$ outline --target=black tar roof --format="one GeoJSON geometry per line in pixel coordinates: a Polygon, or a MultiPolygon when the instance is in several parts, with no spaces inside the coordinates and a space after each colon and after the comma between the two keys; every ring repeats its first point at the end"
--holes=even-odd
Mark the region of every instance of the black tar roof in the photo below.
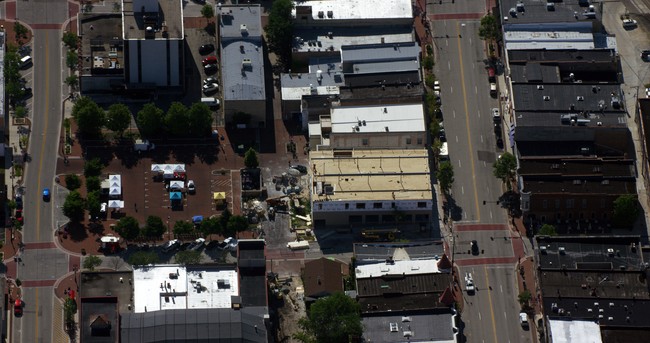
{"type": "Polygon", "coordinates": [[[520,159],[520,166],[518,170],[518,174],[525,177],[542,179],[553,178],[566,178],[573,179],[577,177],[602,178],[622,178],[635,180],[636,175],[634,161],[630,160],[626,161],[617,160],[613,161],[596,158],[592,159],[559,159],[525,158],[520,159]]]}
{"type": "Polygon", "coordinates": [[[639,124],[642,128],[645,138],[643,142],[645,145],[645,150],[650,149],[650,99],[646,98],[647,99],[639,99],[639,105],[641,122],[639,124]]]}
{"type": "MultiPolygon", "coordinates": [[[[501,18],[505,17],[509,17],[508,21],[503,24],[542,23],[559,23],[583,21],[592,21],[595,19],[589,19],[582,14],[588,7],[582,7],[578,4],[578,0],[553,1],[555,4],[555,10],[551,11],[547,10],[546,1],[520,0],[505,0],[500,2],[501,18]],[[516,8],[518,3],[524,3],[525,12],[519,13],[516,18],[512,18],[509,13],[511,8],[516,8]],[[574,12],[579,12],[576,20],[574,12]]],[[[597,12],[597,19],[600,20],[601,14],[597,12]]]]}
{"type": "Polygon", "coordinates": [[[517,119],[516,118],[517,127],[531,126],[538,127],[568,127],[578,122],[578,119],[585,119],[588,121],[582,121],[580,126],[593,127],[626,127],[625,112],[610,112],[604,113],[598,112],[578,113],[570,114],[559,112],[516,111],[517,119]]]}
{"type": "Polygon", "coordinates": [[[451,278],[449,274],[443,273],[438,273],[434,274],[424,274],[400,276],[399,277],[391,276],[357,279],[357,291],[358,297],[397,295],[413,294],[431,292],[441,292],[450,285],[451,278]]]}
{"type": "Polygon", "coordinates": [[[365,314],[370,313],[381,313],[389,311],[400,311],[423,310],[428,310],[440,308],[446,308],[446,306],[438,301],[441,293],[426,293],[422,294],[417,294],[398,296],[374,297],[366,297],[357,299],[361,307],[361,312],[365,314]]]}
{"type": "Polygon", "coordinates": [[[413,312],[394,313],[383,315],[376,315],[363,317],[362,322],[364,329],[363,337],[365,342],[380,343],[388,343],[401,342],[405,340],[404,331],[411,331],[412,335],[408,341],[417,342],[453,341],[454,335],[452,330],[453,324],[453,316],[451,312],[447,311],[446,312],[437,314],[413,312]],[[398,332],[390,332],[390,323],[396,323],[398,326],[398,332]],[[408,317],[408,321],[403,321],[403,317],[408,317]]]}
{"type": "Polygon", "coordinates": [[[266,266],[265,255],[265,244],[264,240],[240,240],[238,244],[238,263],[240,280],[239,285],[240,288],[239,293],[242,298],[242,306],[267,306],[266,266]]]}
{"type": "Polygon", "coordinates": [[[133,287],[129,281],[133,278],[132,271],[105,271],[91,272],[85,271],[81,273],[79,295],[81,299],[86,298],[117,297],[117,301],[120,313],[129,312],[128,305],[132,303],[133,293],[133,287]],[[121,277],[123,282],[119,281],[121,277]]]}
{"type": "Polygon", "coordinates": [[[203,309],[190,309],[166,310],[142,313],[123,313],[121,323],[121,343],[166,342],[247,342],[264,343],[268,341],[266,327],[264,323],[264,315],[268,313],[267,307],[249,307],[238,310],[225,308],[203,309]]]}
{"type": "Polygon", "coordinates": [[[570,50],[509,50],[508,53],[510,65],[520,63],[535,63],[539,62],[550,63],[578,63],[582,64],[605,63],[616,63],[617,59],[616,52],[611,49],[589,50],[582,50],[572,49],[570,50]]]}
{"type": "Polygon", "coordinates": [[[621,270],[622,265],[627,271],[641,270],[643,262],[641,253],[639,236],[611,236],[601,237],[569,236],[557,237],[537,236],[538,254],[537,259],[539,267],[543,270],[556,270],[565,268],[569,270],[599,270],[604,271],[621,270]]]}
{"type": "Polygon", "coordinates": [[[368,264],[380,262],[384,262],[389,256],[393,256],[394,251],[399,248],[404,249],[409,256],[411,260],[425,259],[429,259],[440,256],[444,253],[444,248],[441,242],[435,242],[407,243],[400,244],[380,243],[375,244],[369,243],[357,243],[353,246],[355,259],[357,264],[368,264]]]}
{"type": "Polygon", "coordinates": [[[524,189],[528,192],[532,192],[537,194],[546,193],[555,193],[567,195],[577,194],[602,195],[619,195],[636,194],[636,181],[615,180],[589,181],[579,179],[569,180],[541,180],[524,178],[524,189]]]}
{"type": "Polygon", "coordinates": [[[622,102],[620,95],[620,86],[616,84],[557,83],[553,84],[545,84],[541,85],[528,83],[514,83],[512,86],[516,112],[521,111],[539,111],[573,113],[578,113],[587,111],[592,112],[602,112],[606,115],[610,112],[621,112],[624,110],[619,106],[617,109],[612,102],[617,99],[618,103],[622,102]]]}
{"type": "Polygon", "coordinates": [[[602,343],[626,343],[630,342],[641,343],[650,343],[650,328],[619,328],[608,327],[604,328],[601,328],[601,333],[602,343]]]}
{"type": "Polygon", "coordinates": [[[117,298],[113,297],[109,298],[82,298],[80,313],[80,334],[81,342],[102,343],[113,343],[118,341],[119,317],[117,307],[118,307],[117,298]],[[109,321],[110,328],[107,328],[108,336],[92,335],[91,324],[101,316],[101,320],[109,321]]]}
{"type": "Polygon", "coordinates": [[[539,272],[540,285],[543,295],[549,296],[576,297],[588,298],[593,297],[609,298],[638,299],[650,299],[648,287],[644,271],[635,271],[631,272],[616,270],[604,272],[602,271],[581,271],[543,270],[539,272]]]}
{"type": "Polygon", "coordinates": [[[595,297],[587,298],[578,298],[549,296],[543,298],[543,302],[546,315],[553,319],[557,318],[593,320],[598,322],[601,327],[650,327],[650,300],[626,299],[612,299],[595,297]]]}
{"type": "Polygon", "coordinates": [[[596,156],[602,158],[618,158],[627,159],[635,156],[633,143],[630,131],[626,128],[608,128],[566,127],[539,127],[526,126],[515,128],[514,134],[518,152],[522,156],[556,156],[584,158],[590,156],[596,156]],[[587,147],[587,151],[582,150],[587,147]]]}

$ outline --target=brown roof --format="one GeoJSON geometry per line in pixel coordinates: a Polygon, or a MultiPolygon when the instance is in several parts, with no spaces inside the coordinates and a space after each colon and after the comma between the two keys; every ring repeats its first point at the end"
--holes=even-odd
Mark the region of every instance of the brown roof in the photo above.
{"type": "Polygon", "coordinates": [[[454,297],[452,292],[450,288],[448,286],[439,298],[439,302],[448,306],[450,306],[454,301],[454,297]]]}
{"type": "Polygon", "coordinates": [[[443,253],[442,257],[438,263],[438,269],[440,270],[444,270],[452,268],[452,266],[451,262],[445,253],[444,255],[443,253]]]}
{"type": "Polygon", "coordinates": [[[318,297],[334,293],[335,292],[343,292],[343,280],[344,272],[347,276],[348,265],[343,262],[322,257],[323,258],[307,262],[305,264],[303,275],[305,295],[309,297],[318,297]]]}

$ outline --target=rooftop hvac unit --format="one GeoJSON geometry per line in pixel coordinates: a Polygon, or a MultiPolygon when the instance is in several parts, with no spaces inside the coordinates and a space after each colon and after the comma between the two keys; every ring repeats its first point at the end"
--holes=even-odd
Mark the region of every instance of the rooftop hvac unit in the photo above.
{"type": "Polygon", "coordinates": [[[329,19],[333,18],[333,11],[329,10],[331,11],[327,11],[327,14],[328,18],[331,18],[329,19]]]}
{"type": "Polygon", "coordinates": [[[247,25],[245,24],[241,24],[240,26],[240,30],[242,35],[247,35],[248,33],[247,25]]]}
{"type": "Polygon", "coordinates": [[[251,59],[247,58],[246,58],[242,60],[242,69],[248,68],[252,67],[252,63],[251,59]]]}
{"type": "Polygon", "coordinates": [[[563,247],[559,247],[558,250],[561,255],[565,255],[565,248],[563,247]]]}

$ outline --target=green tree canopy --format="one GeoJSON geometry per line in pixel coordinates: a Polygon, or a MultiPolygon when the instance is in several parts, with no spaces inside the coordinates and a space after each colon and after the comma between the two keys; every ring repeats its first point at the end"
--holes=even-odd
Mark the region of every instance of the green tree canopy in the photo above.
{"type": "Polygon", "coordinates": [[[79,61],[79,57],[76,51],[72,50],[68,50],[66,54],[66,64],[69,68],[74,70],[78,65],[79,61]]]}
{"type": "Polygon", "coordinates": [[[95,190],[87,194],[86,204],[86,208],[89,212],[91,218],[99,218],[100,214],[101,206],[100,196],[99,191],[95,190]]]}
{"type": "Polygon", "coordinates": [[[227,209],[229,208],[225,208],[221,215],[219,216],[219,220],[222,230],[226,231],[230,217],[232,217],[232,213],[227,209]]]}
{"type": "Polygon", "coordinates": [[[162,219],[157,216],[148,216],[146,220],[146,224],[142,230],[142,235],[149,238],[159,238],[165,233],[166,229],[162,219]]]}
{"type": "Polygon", "coordinates": [[[14,21],[14,29],[15,35],[21,46],[22,44],[22,40],[27,38],[28,30],[27,28],[18,21],[14,21]]]}
{"type": "Polygon", "coordinates": [[[549,224],[545,224],[543,225],[542,225],[538,232],[538,235],[549,236],[555,236],[557,235],[557,231],[555,227],[555,226],[549,224]]]}
{"type": "Polygon", "coordinates": [[[66,31],[63,35],[62,40],[68,49],[75,50],[77,49],[78,45],[78,39],[77,35],[72,32],[68,31],[66,31]]]}
{"type": "Polygon", "coordinates": [[[454,181],[454,174],[453,167],[449,161],[445,161],[440,163],[439,167],[436,173],[436,177],[438,180],[441,189],[443,193],[448,194],[454,181]]]}
{"type": "Polygon", "coordinates": [[[143,137],[149,138],[150,137],[154,137],[159,134],[163,126],[164,118],[164,112],[153,103],[149,103],[144,105],[142,109],[138,112],[137,117],[137,122],[140,133],[143,137]]]}
{"type": "Polygon", "coordinates": [[[200,224],[198,229],[201,233],[207,236],[207,235],[214,234],[221,234],[223,231],[219,218],[213,217],[212,217],[204,219],[200,224]]]}
{"type": "Polygon", "coordinates": [[[175,261],[175,263],[183,265],[187,265],[198,264],[201,260],[201,255],[199,251],[185,250],[187,251],[181,251],[177,253],[174,257],[175,261]]]}
{"type": "Polygon", "coordinates": [[[159,258],[157,254],[152,251],[138,251],[131,255],[128,260],[129,264],[136,266],[142,266],[146,265],[155,264],[159,262],[159,258]]]}
{"type": "Polygon", "coordinates": [[[517,163],[516,158],[512,153],[506,152],[496,160],[493,166],[493,172],[494,176],[502,180],[502,182],[506,183],[508,190],[510,190],[512,186],[511,184],[514,179],[516,175],[517,167],[517,163]]]}
{"type": "Polygon", "coordinates": [[[203,137],[211,133],[213,119],[212,112],[208,106],[204,103],[194,103],[189,110],[189,130],[192,136],[197,137],[203,137]]]}
{"type": "Polygon", "coordinates": [[[190,127],[188,109],[182,103],[178,102],[173,102],[170,107],[166,114],[164,119],[165,125],[171,134],[178,137],[187,136],[189,132],[190,127]]]}
{"type": "Polygon", "coordinates": [[[96,267],[100,266],[102,262],[101,258],[95,255],[89,255],[84,258],[83,263],[82,265],[84,269],[87,269],[91,271],[94,271],[96,267]]]}
{"type": "Polygon", "coordinates": [[[497,19],[495,15],[489,13],[481,18],[479,30],[478,34],[479,34],[480,39],[485,40],[500,40],[501,34],[497,19]]]}
{"type": "Polygon", "coordinates": [[[99,191],[101,188],[101,182],[98,176],[90,176],[86,177],[86,185],[87,193],[89,193],[93,191],[99,191]]]}
{"type": "Polygon", "coordinates": [[[214,10],[212,5],[210,4],[205,4],[201,9],[201,15],[208,21],[212,18],[214,17],[214,10]]]}
{"type": "Polygon", "coordinates": [[[105,112],[94,101],[87,97],[80,97],[75,103],[72,110],[72,115],[77,123],[80,133],[91,138],[95,138],[101,136],[101,130],[105,123],[105,112]]]}
{"type": "Polygon", "coordinates": [[[248,230],[248,220],[245,216],[235,215],[228,218],[227,226],[225,232],[226,236],[234,236],[241,232],[248,230]]]}
{"type": "Polygon", "coordinates": [[[78,191],[71,191],[66,197],[65,201],[63,205],[63,211],[64,215],[74,222],[78,222],[82,220],[84,215],[85,202],[78,191]]]}
{"type": "Polygon", "coordinates": [[[339,292],[318,300],[312,304],[309,310],[308,317],[300,319],[299,325],[303,331],[294,337],[304,342],[309,341],[314,341],[320,343],[340,343],[351,342],[353,338],[361,337],[363,329],[361,324],[360,307],[358,303],[343,293],[339,292]]]}
{"type": "Polygon", "coordinates": [[[194,224],[190,222],[183,220],[179,220],[174,224],[174,228],[173,229],[174,235],[184,235],[192,233],[194,230],[194,224]]]}
{"type": "Polygon", "coordinates": [[[78,175],[74,174],[67,174],[65,177],[65,184],[67,189],[72,190],[76,190],[80,188],[82,183],[82,182],[78,175]]]}
{"type": "Polygon", "coordinates": [[[72,89],[76,89],[76,88],[78,84],[78,79],[77,75],[73,74],[66,77],[65,82],[65,84],[72,88],[72,89]]]}
{"type": "Polygon", "coordinates": [[[108,109],[107,113],[106,127],[121,137],[126,129],[130,126],[132,116],[131,112],[127,106],[123,104],[112,104],[108,109]]]}
{"type": "Polygon", "coordinates": [[[267,40],[270,50],[278,55],[283,62],[288,62],[292,48],[293,40],[293,25],[292,12],[294,5],[292,0],[275,0],[272,5],[267,26],[265,28],[267,40]]]}
{"type": "Polygon", "coordinates": [[[87,177],[97,176],[101,175],[104,166],[100,159],[98,158],[94,158],[90,160],[87,160],[84,164],[84,175],[87,177]]]}
{"type": "Polygon", "coordinates": [[[623,227],[630,227],[633,225],[640,213],[639,205],[638,200],[636,195],[632,194],[619,196],[613,203],[613,213],[612,218],[615,225],[623,227]]]}
{"type": "Polygon", "coordinates": [[[259,162],[257,153],[254,148],[249,148],[246,152],[244,158],[244,163],[247,168],[256,168],[259,166],[259,162]]]}
{"type": "Polygon", "coordinates": [[[134,217],[128,216],[120,218],[115,227],[115,231],[124,239],[128,241],[137,238],[140,234],[140,227],[138,221],[134,217]]]}

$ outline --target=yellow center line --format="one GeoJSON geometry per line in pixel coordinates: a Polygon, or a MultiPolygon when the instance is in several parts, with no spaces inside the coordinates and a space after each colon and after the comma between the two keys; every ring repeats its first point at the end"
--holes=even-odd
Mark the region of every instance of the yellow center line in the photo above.
{"type": "MultiPolygon", "coordinates": [[[[462,86],[464,105],[466,120],[466,124],[468,147],[470,150],[470,160],[475,201],[476,212],[477,216],[476,220],[480,222],[480,210],[476,182],[475,163],[474,165],[473,147],[471,138],[469,122],[470,122],[468,110],[467,95],[464,74],[461,40],[458,39],[458,43],[460,72],[460,78],[462,86]]],[[[461,35],[459,27],[459,22],[456,23],[456,27],[459,39],[461,35]]]]}
{"type": "Polygon", "coordinates": [[[490,284],[486,266],[484,264],[484,270],[486,279],[486,283],[488,286],[488,296],[490,308],[492,324],[494,337],[494,342],[498,342],[497,337],[495,320],[493,306],[491,292],[489,289],[490,284]]]}

